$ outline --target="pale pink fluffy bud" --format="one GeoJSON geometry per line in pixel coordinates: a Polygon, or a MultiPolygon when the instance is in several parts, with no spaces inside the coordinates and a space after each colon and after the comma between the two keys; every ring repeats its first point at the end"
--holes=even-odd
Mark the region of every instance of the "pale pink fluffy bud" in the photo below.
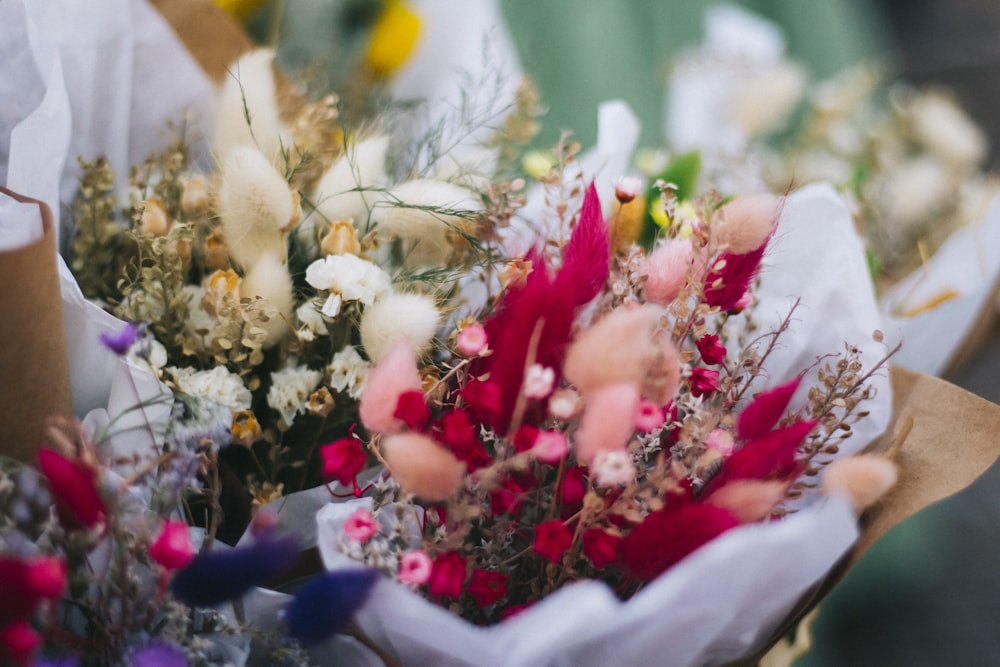
{"type": "Polygon", "coordinates": [[[822,489],[828,493],[847,493],[855,510],[859,514],[872,505],[896,483],[897,471],[895,464],[881,456],[873,455],[860,455],[836,459],[823,470],[822,489]]]}
{"type": "Polygon", "coordinates": [[[369,373],[366,386],[360,400],[359,413],[362,422],[369,430],[382,433],[398,433],[404,426],[403,422],[394,416],[399,397],[404,392],[421,390],[422,386],[416,363],[416,358],[411,344],[404,340],[396,344],[391,350],[369,373]]]}
{"type": "Polygon", "coordinates": [[[380,448],[392,475],[404,490],[426,501],[437,502],[446,500],[455,494],[461,486],[465,468],[450,452],[429,437],[415,433],[403,433],[383,438],[380,448]]]}
{"type": "Polygon", "coordinates": [[[729,510],[740,522],[747,523],[759,521],[769,516],[777,505],[785,499],[788,486],[787,482],[779,481],[737,480],[728,483],[713,492],[706,501],[711,504],[729,510]]]}
{"type": "Polygon", "coordinates": [[[680,367],[677,350],[665,333],[655,331],[662,312],[657,306],[646,305],[635,308],[627,308],[615,310],[579,334],[568,349],[563,373],[582,393],[587,394],[601,387],[622,382],[633,382],[639,386],[642,394],[660,405],[665,404],[673,395],[679,383],[680,367]]]}
{"type": "Polygon", "coordinates": [[[574,436],[574,443],[578,461],[585,465],[591,463],[599,453],[611,451],[624,451],[634,431],[634,415],[640,399],[638,386],[633,382],[622,382],[597,388],[587,396],[579,427],[574,436]]]}
{"type": "Polygon", "coordinates": [[[782,203],[782,199],[773,195],[764,193],[738,197],[718,210],[712,220],[711,227],[711,237],[716,250],[739,254],[748,253],[760,247],[771,233],[776,225],[782,203]]]}
{"type": "Polygon", "coordinates": [[[694,252],[690,241],[686,239],[672,239],[660,245],[645,259],[642,271],[645,275],[644,292],[648,302],[664,305],[670,304],[677,296],[687,279],[694,257],[694,252]]]}

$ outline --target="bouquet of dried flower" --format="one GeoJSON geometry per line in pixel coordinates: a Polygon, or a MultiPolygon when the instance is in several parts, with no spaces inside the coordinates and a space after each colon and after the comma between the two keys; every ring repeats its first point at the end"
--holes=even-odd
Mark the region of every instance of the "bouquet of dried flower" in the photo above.
{"type": "MultiPolygon", "coordinates": [[[[794,302],[772,330],[760,328],[753,287],[782,210],[783,199],[766,194],[726,199],[715,193],[682,208],[664,188],[668,231],[648,255],[635,245],[614,253],[594,187],[585,189],[564,170],[550,176],[562,235],[543,239],[525,257],[513,259],[503,272],[505,288],[479,318],[458,323],[449,353],[437,368],[421,367],[419,352],[402,340],[373,368],[361,398],[360,419],[371,438],[345,437],[321,449],[326,475],[369,499],[330,504],[318,512],[320,549],[329,568],[353,561],[367,564],[476,624],[497,626],[492,638],[516,634],[513,616],[553,613],[544,598],[575,582],[600,579],[622,600],[635,596],[694,552],[740,526],[772,523],[817,499],[817,491],[846,494],[858,512],[876,499],[895,480],[893,465],[881,458],[848,458],[831,462],[851,437],[853,424],[867,416],[874,383],[894,350],[874,359],[849,342],[842,353],[822,355],[787,377],[767,377],[775,368],[769,361],[796,318],[794,302]],[[386,465],[386,474],[360,489],[355,481],[366,447],[386,465]]],[[[584,659],[583,642],[555,643],[501,658],[488,639],[441,619],[460,638],[447,642],[429,628],[410,633],[385,620],[375,632],[405,660],[432,655],[450,664],[546,662],[556,650],[584,659]]],[[[632,182],[621,181],[615,195],[623,204],[637,195],[632,182]]],[[[370,614],[383,615],[387,604],[402,604],[394,591],[370,614]]]]}

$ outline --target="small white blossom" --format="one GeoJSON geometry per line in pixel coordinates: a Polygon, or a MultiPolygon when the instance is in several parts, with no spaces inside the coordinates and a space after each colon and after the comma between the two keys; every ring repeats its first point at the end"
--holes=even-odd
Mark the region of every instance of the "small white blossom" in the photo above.
{"type": "Polygon", "coordinates": [[[631,456],[627,451],[606,451],[598,455],[594,460],[591,466],[591,471],[594,476],[594,483],[600,487],[614,487],[626,485],[634,481],[636,474],[636,468],[631,456]]]}
{"type": "Polygon", "coordinates": [[[360,398],[366,383],[370,366],[368,362],[364,360],[353,346],[348,346],[335,354],[327,368],[329,375],[329,386],[337,391],[344,392],[356,399],[360,398]]]}
{"type": "Polygon", "coordinates": [[[308,398],[320,383],[322,379],[322,373],[304,366],[289,366],[273,373],[271,377],[272,383],[267,395],[267,401],[269,406],[280,413],[285,424],[290,427],[296,415],[305,411],[308,398]]]}
{"type": "Polygon", "coordinates": [[[296,314],[300,323],[304,326],[304,330],[314,335],[323,336],[328,335],[328,330],[324,320],[314,301],[311,300],[304,303],[296,310],[296,314]]]}
{"type": "Polygon", "coordinates": [[[235,412],[250,409],[252,400],[251,392],[247,389],[239,376],[229,371],[224,366],[219,366],[207,371],[199,371],[189,368],[170,368],[166,369],[170,374],[179,390],[186,394],[212,401],[226,407],[235,412]]]}
{"type": "Polygon", "coordinates": [[[321,312],[329,317],[335,317],[340,311],[343,302],[358,301],[367,306],[392,291],[391,280],[388,274],[376,265],[351,254],[329,255],[310,264],[306,271],[306,281],[316,289],[329,291],[330,295],[321,312]]]}
{"type": "Polygon", "coordinates": [[[524,393],[527,398],[538,399],[546,398],[552,391],[555,378],[555,374],[552,368],[544,367],[539,364],[532,364],[526,371],[524,379],[524,393]]]}

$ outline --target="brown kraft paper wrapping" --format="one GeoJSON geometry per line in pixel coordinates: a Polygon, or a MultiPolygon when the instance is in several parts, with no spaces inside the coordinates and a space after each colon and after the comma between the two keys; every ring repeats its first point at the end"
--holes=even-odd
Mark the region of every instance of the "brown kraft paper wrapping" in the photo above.
{"type": "Polygon", "coordinates": [[[72,417],[72,408],[69,369],[61,303],[60,284],[56,260],[55,232],[50,211],[45,204],[0,187],[1,192],[21,202],[38,204],[45,234],[38,241],[16,250],[0,252],[0,302],[2,309],[0,320],[0,375],[0,454],[33,464],[39,444],[43,441],[47,419],[54,415],[72,417]]]}
{"type": "Polygon", "coordinates": [[[854,547],[828,576],[800,601],[759,652],[731,666],[752,666],[803,617],[818,604],[822,599],[877,540],[899,523],[934,503],[962,491],[987,470],[1000,457],[1000,407],[943,380],[894,366],[891,370],[893,394],[893,418],[886,433],[869,447],[870,452],[888,454],[890,449],[897,449],[893,456],[898,468],[898,482],[880,501],[863,515],[860,527],[861,533],[854,547]]]}

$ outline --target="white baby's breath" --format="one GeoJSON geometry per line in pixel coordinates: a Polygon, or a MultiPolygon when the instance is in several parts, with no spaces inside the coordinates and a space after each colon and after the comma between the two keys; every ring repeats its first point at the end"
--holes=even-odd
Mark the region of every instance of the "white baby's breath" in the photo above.
{"type": "Polygon", "coordinates": [[[353,398],[357,399],[361,396],[367,380],[370,364],[362,358],[355,348],[349,345],[335,354],[327,368],[330,387],[337,391],[346,393],[353,398]]]}
{"type": "Polygon", "coordinates": [[[252,400],[251,392],[247,389],[239,376],[229,371],[223,366],[217,366],[208,371],[199,371],[189,368],[181,368],[171,367],[166,369],[173,379],[174,383],[181,392],[200,398],[213,401],[230,409],[235,412],[250,409],[252,400]]]}
{"type": "Polygon", "coordinates": [[[272,384],[267,395],[267,402],[270,407],[279,412],[286,427],[291,426],[297,414],[305,412],[306,401],[322,380],[322,373],[304,366],[292,365],[272,373],[271,378],[272,384]]]}

